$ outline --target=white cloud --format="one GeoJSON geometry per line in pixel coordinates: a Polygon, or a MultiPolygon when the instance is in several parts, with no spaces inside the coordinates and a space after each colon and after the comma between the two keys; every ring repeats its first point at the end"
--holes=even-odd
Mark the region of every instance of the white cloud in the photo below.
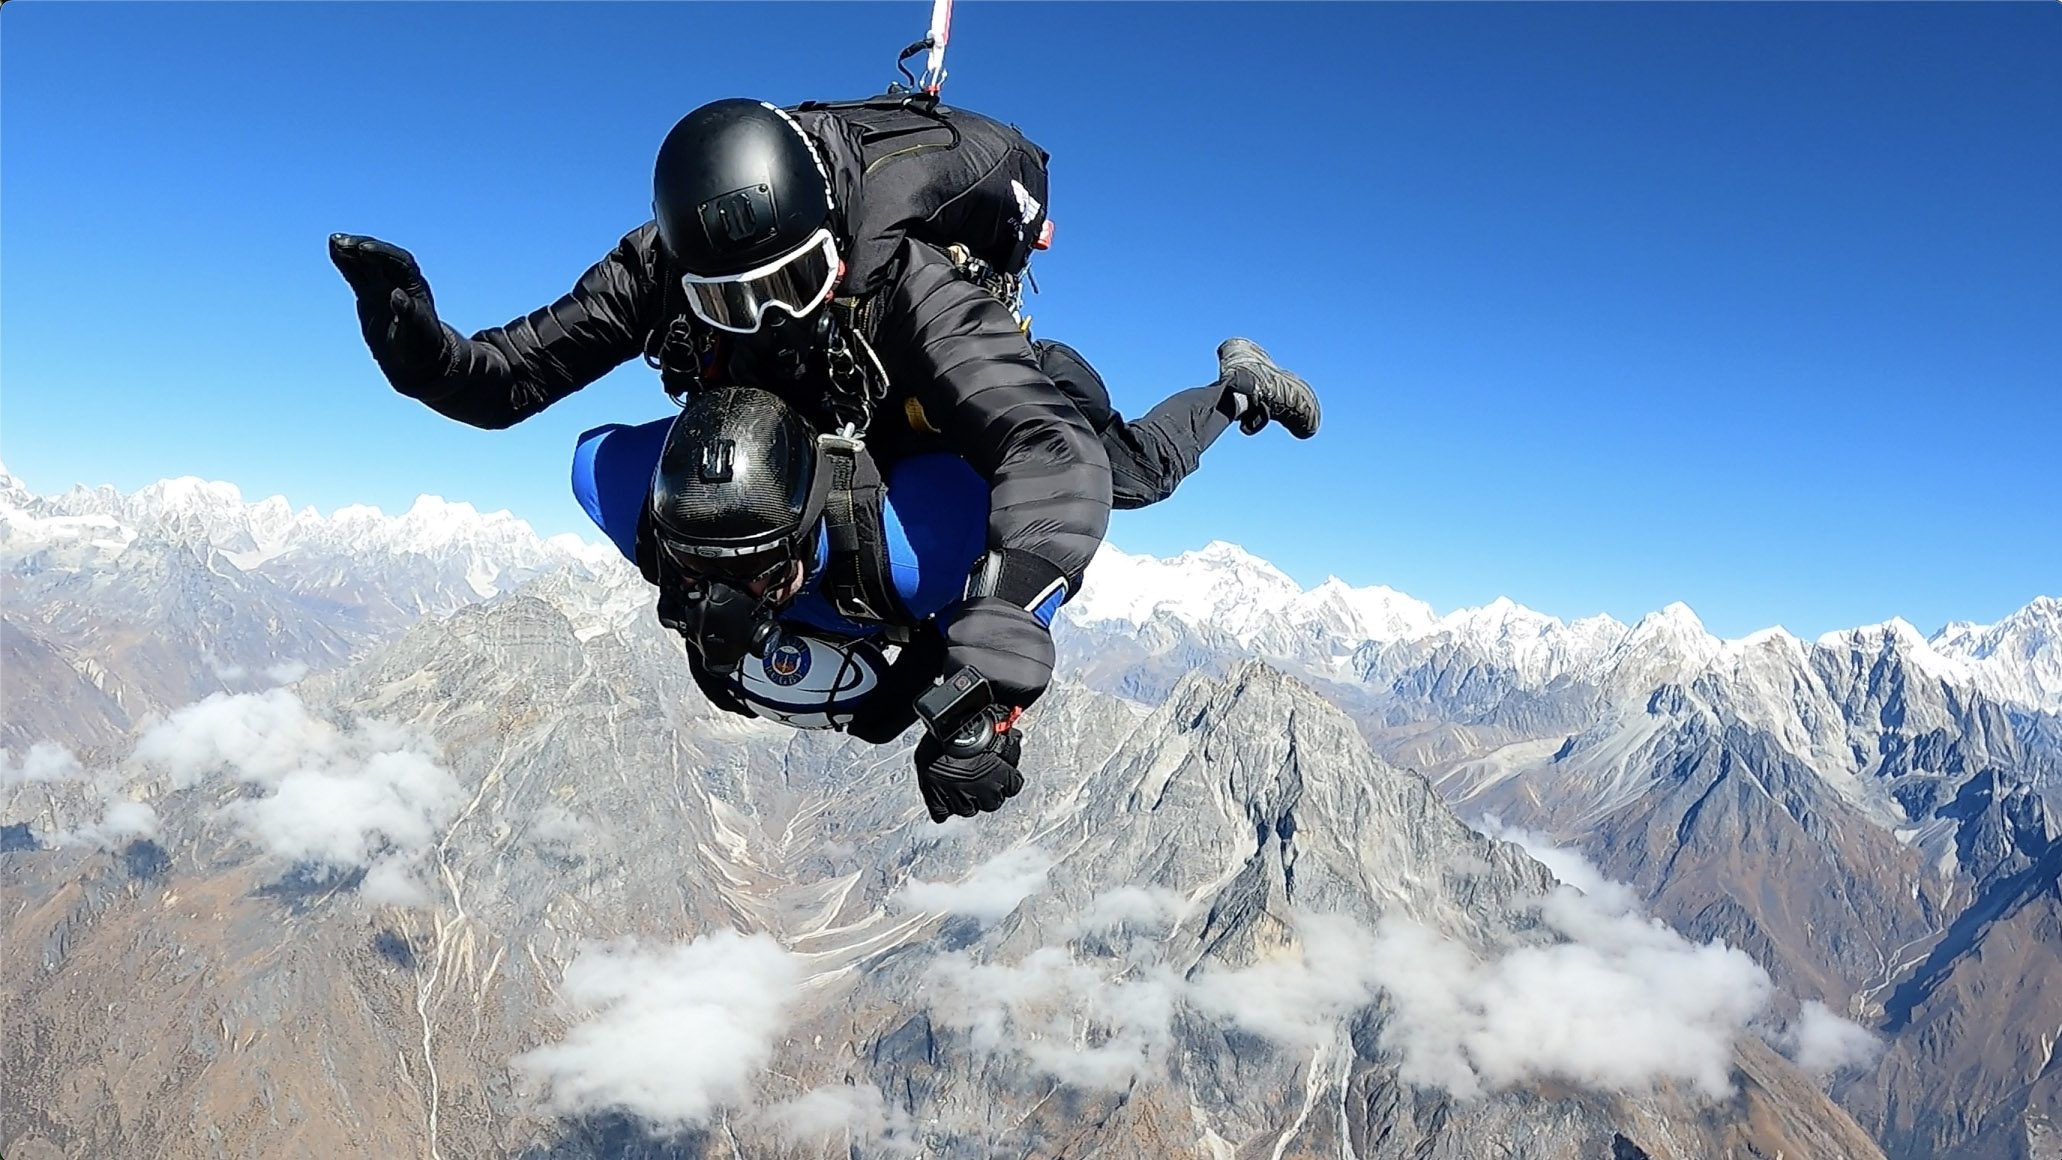
{"type": "Polygon", "coordinates": [[[164,769],[180,789],[192,786],[211,773],[228,772],[245,781],[271,785],[295,769],[327,765],[345,749],[343,736],[335,727],[312,716],[297,696],[281,688],[258,694],[217,694],[178,710],[146,732],[134,750],[137,761],[164,769]]]}
{"type": "MultiPolygon", "coordinates": [[[[1463,1016],[1459,1022],[1421,1027],[1422,1040],[1448,1052],[1457,1041],[1485,1086],[1502,1089],[1542,1078],[1557,1078],[1600,1090],[1641,1092],[1664,1080],[1685,1081],[1713,1099],[1730,1094],[1733,1043],[1766,1007],[1773,990],[1768,975],[1747,955],[1716,942],[1694,945],[1659,923],[1631,914],[1606,914],[1581,895],[1562,888],[1543,905],[1543,916],[1573,942],[1516,950],[1477,971],[1448,978],[1463,1016]]],[[[1391,969],[1415,970],[1392,959],[1391,969]]]]}
{"type": "Polygon", "coordinates": [[[0,747],[0,788],[10,788],[29,783],[70,781],[85,777],[85,771],[69,749],[59,744],[45,741],[31,745],[18,764],[9,750],[0,747]]]}
{"type": "Polygon", "coordinates": [[[565,856],[575,855],[585,848],[593,835],[594,827],[589,821],[559,805],[551,804],[539,808],[533,817],[529,832],[530,840],[546,851],[565,856]]]}
{"type": "Polygon", "coordinates": [[[11,802],[8,817],[26,821],[42,843],[57,847],[87,846],[113,850],[134,840],[156,837],[159,827],[158,815],[150,805],[129,799],[123,791],[120,776],[110,771],[89,771],[68,748],[53,742],[37,742],[17,762],[10,751],[0,748],[0,789],[15,790],[33,786],[42,791],[23,801],[11,802]]]}
{"type": "Polygon", "coordinates": [[[368,872],[360,894],[376,903],[416,904],[426,900],[417,869],[463,802],[456,782],[429,757],[415,751],[379,752],[362,761],[348,759],[328,769],[298,769],[280,779],[273,794],[257,800],[233,802],[221,811],[272,853],[299,862],[310,862],[337,869],[362,868],[368,872]]]}
{"type": "Polygon", "coordinates": [[[1084,961],[1066,948],[1044,946],[1014,965],[977,963],[963,952],[942,956],[929,969],[927,993],[934,1018],[947,1027],[967,1032],[977,1054],[1017,1054],[1036,1070],[1071,1085],[1119,1091],[1164,1056],[1183,984],[1166,968],[1142,967],[1120,960],[1084,961]]]}
{"type": "Polygon", "coordinates": [[[1805,1001],[1798,1018],[1776,1039],[1779,1045],[1805,1073],[1821,1078],[1843,1070],[1871,1067],[1879,1057],[1883,1048],[1882,1042],[1868,1030],[1837,1015],[1822,1002],[1805,1001]]]}
{"type": "Polygon", "coordinates": [[[268,667],[264,674],[267,679],[278,685],[290,685],[300,680],[307,675],[310,667],[303,661],[286,661],[268,667]]]}
{"type": "Polygon", "coordinates": [[[1637,897],[1627,885],[1606,878],[1599,869],[1577,850],[1558,846],[1544,836],[1519,827],[1505,825],[1496,815],[1487,815],[1473,828],[1487,836],[1519,845],[1527,854],[1547,867],[1559,881],[1578,890],[1612,913],[1627,913],[1637,908],[1637,897]]]}
{"type": "Polygon", "coordinates": [[[1200,974],[1191,985],[1190,1000],[1200,1011],[1254,1034],[1288,1044],[1310,1047],[1331,1037],[1340,1020],[1374,1000],[1374,985],[1366,965],[1375,953],[1375,944],[1365,930],[1348,918],[1326,915],[1305,915],[1296,922],[1300,947],[1237,970],[1216,965],[1200,974]]]}
{"type": "Polygon", "coordinates": [[[159,830],[159,817],[150,804],[110,797],[100,819],[76,830],[56,836],[55,845],[81,844],[113,849],[133,841],[154,838],[159,830]]]}
{"type": "Polygon", "coordinates": [[[743,1104],[753,1078],[770,1063],[775,1036],[782,1030],[802,973],[797,959],[768,936],[723,931],[670,947],[647,948],[630,939],[586,946],[566,968],[561,994],[581,1018],[558,1043],[518,1055],[511,1066],[545,1088],[544,1104],[561,1115],[621,1110],[669,1131],[707,1123],[719,1108],[743,1104]]]}
{"type": "MultiPolygon", "coordinates": [[[[1130,933],[1113,951],[1099,940],[1091,940],[1103,953],[1090,954],[1073,947],[1040,947],[1013,964],[976,962],[966,951],[942,956],[929,967],[924,991],[934,1019],[942,1026],[967,1033],[969,1045],[977,1054],[1017,1056],[1036,1071],[1073,1086],[1121,1091],[1137,1077],[1160,1068],[1172,1043],[1172,1023],[1187,988],[1177,973],[1158,962],[1160,939],[1181,909],[1180,896],[1160,888],[1121,887],[1093,898],[1073,927],[1076,934],[1130,933]]],[[[1045,865],[1026,859],[1024,867],[1045,865]]]]}
{"type": "MultiPolygon", "coordinates": [[[[1387,916],[1372,933],[1345,916],[1299,915],[1295,950],[1244,968],[1205,970],[1190,987],[1189,1000],[1202,1012],[1279,1043],[1307,1048],[1333,1036],[1343,1019],[1385,994],[1390,1005],[1380,1044],[1398,1055],[1402,1079],[1464,1098],[1549,1078],[1605,1091],[1639,1092],[1665,1082],[1682,1082],[1715,1099],[1729,1094],[1734,1043],[1767,1008],[1773,989],[1767,974],[1747,955],[1716,942],[1697,945],[1632,909],[1624,886],[1595,877],[1590,895],[1562,886],[1540,904],[1541,917],[1568,941],[1480,958],[1461,944],[1403,917],[1387,916]]],[[[1579,879],[1588,864],[1563,863],[1579,879]]],[[[1834,1038],[1819,1025],[1815,1043],[1834,1038]]]]}
{"type": "Polygon", "coordinates": [[[1069,933],[1082,934],[1130,930],[1142,933],[1163,934],[1181,914],[1184,904],[1180,895],[1166,888],[1126,886],[1098,895],[1074,922],[1069,933]]]}
{"type": "Polygon", "coordinates": [[[229,802],[220,812],[272,855],[335,870],[361,870],[360,896],[376,904],[419,905],[428,898],[423,879],[428,857],[464,802],[459,784],[437,762],[426,742],[394,724],[367,719],[342,730],[312,715],[298,697],[283,688],[257,694],[217,694],[178,711],[145,733],[135,750],[136,761],[168,771],[175,786],[191,787],[210,775],[224,774],[272,790],[262,798],[229,802]]]}
{"type": "Polygon", "coordinates": [[[997,922],[1043,886],[1054,859],[1038,847],[1025,847],[1006,852],[980,865],[962,881],[953,883],[912,880],[894,894],[893,902],[908,909],[971,916],[985,924],[997,922]]]}
{"type": "Polygon", "coordinates": [[[919,1155],[913,1122],[901,1108],[887,1104],[875,1086],[848,1084],[815,1088],[804,1094],[760,1110],[756,1118],[793,1143],[847,1145],[871,1156],[902,1157],[919,1155]]]}

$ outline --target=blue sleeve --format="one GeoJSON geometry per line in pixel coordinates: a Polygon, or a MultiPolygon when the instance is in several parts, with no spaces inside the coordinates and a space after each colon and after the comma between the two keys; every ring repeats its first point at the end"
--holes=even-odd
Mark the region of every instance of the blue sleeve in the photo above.
{"type": "Polygon", "coordinates": [[[673,419],[669,417],[638,425],[608,424],[583,433],[577,443],[572,466],[571,486],[582,508],[628,561],[636,563],[636,538],[639,521],[648,497],[651,482],[673,419]]]}
{"type": "Polygon", "coordinates": [[[991,487],[961,457],[936,452],[907,458],[888,469],[884,515],[892,577],[898,594],[915,619],[926,619],[960,598],[973,563],[986,549],[991,487]]]}

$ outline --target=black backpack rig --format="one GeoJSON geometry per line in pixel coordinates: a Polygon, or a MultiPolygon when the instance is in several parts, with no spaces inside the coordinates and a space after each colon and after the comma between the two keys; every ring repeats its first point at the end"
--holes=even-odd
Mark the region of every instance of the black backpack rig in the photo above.
{"type": "Polygon", "coordinates": [[[824,150],[849,245],[845,291],[852,298],[870,297],[890,277],[892,260],[905,235],[950,251],[957,249],[984,279],[1016,279],[1026,271],[1032,252],[1049,244],[1047,154],[1014,127],[978,113],[941,104],[935,95],[898,89],[857,101],[803,103],[792,112],[824,150]]]}

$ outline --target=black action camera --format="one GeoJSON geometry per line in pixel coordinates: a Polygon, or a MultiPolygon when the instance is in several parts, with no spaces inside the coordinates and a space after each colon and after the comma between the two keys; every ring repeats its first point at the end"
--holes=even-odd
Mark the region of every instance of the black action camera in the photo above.
{"type": "Polygon", "coordinates": [[[985,677],[972,666],[964,666],[916,698],[913,708],[931,734],[942,743],[951,744],[978,720],[992,724],[988,710],[993,707],[993,693],[985,677]]]}

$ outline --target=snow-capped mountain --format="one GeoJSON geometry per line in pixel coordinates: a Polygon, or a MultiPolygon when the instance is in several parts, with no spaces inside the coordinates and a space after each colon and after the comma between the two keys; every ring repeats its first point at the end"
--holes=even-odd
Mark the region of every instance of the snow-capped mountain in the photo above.
{"type": "Polygon", "coordinates": [[[28,900],[1,919],[0,1003],[10,1027],[1,1149],[24,1156],[514,1156],[529,1160],[759,1156],[792,1160],[986,1160],[994,1156],[1149,1157],[1525,1156],[1540,1160],[1750,1155],[1882,1160],[1864,1132],[1750,1026],[1772,1012],[1768,979],[1741,951],[1684,942],[1609,895],[1586,902],[1513,843],[1468,830],[1421,778],[1375,759],[1348,718],[1297,682],[1252,661],[1223,682],[1192,678],[1152,714],[1069,683],[1049,692],[1026,747],[1027,790],[1001,814],[933,826],[910,781],[907,751],[722,718],[695,694],[670,637],[649,617],[588,638],[531,588],[419,624],[352,666],[269,693],[210,699],[145,734],[116,784],[42,765],[25,781],[0,779],[4,888],[28,900]],[[89,816],[112,791],[136,817],[89,816]]]}
{"type": "Polygon", "coordinates": [[[353,505],[325,517],[309,506],[296,511],[283,496],[246,504],[236,485],[187,477],[156,482],[126,496],[109,487],[76,488],[55,497],[37,497],[0,468],[0,558],[12,562],[39,550],[97,552],[96,563],[110,563],[138,539],[174,539],[211,548],[239,570],[252,572],[292,554],[354,558],[420,557],[433,562],[438,571],[456,575],[478,600],[509,590],[538,573],[569,562],[597,569],[616,556],[613,550],[566,534],[545,540],[508,512],[479,513],[472,505],[421,495],[405,514],[389,517],[376,507],[353,505]]]}
{"type": "Polygon", "coordinates": [[[636,576],[611,550],[566,535],[546,540],[506,512],[480,513],[469,505],[424,496],[399,517],[360,505],[325,516],[277,497],[246,504],[235,486],[189,478],[161,481],[126,495],[105,487],[40,498],[0,469],[0,569],[8,579],[0,648],[12,673],[31,676],[0,726],[0,743],[16,745],[53,737],[82,745],[111,741],[147,714],[166,711],[215,692],[252,690],[336,667],[427,615],[440,615],[562,571],[596,583],[578,590],[595,604],[585,618],[603,624],[621,621],[618,593],[636,576]]]}
{"type": "Polygon", "coordinates": [[[1333,577],[1308,592],[1270,564],[1220,540],[1168,560],[1128,554],[1107,545],[1097,554],[1082,593],[1066,606],[1066,615],[1078,624],[1145,623],[1157,614],[1211,627],[1250,648],[1290,648],[1313,633],[1347,648],[1366,640],[1389,641],[1423,632],[1437,622],[1429,605],[1384,587],[1352,588],[1333,577]]]}
{"type": "Polygon", "coordinates": [[[1753,948],[1781,985],[1876,1025],[1893,1036],[1882,1067],[1835,1090],[1896,1157],[1968,1160],[2045,1155],[2035,1143],[2062,1112],[2062,1075],[2050,1066],[2062,1011],[2062,884],[2062,699],[2056,696],[2062,652],[2055,599],[2042,597],[1992,628],[1955,623],[1929,640],[1903,620],[1803,640],[1775,627],[1732,641],[1714,636],[1680,603],[1625,625],[1603,616],[1567,623],[1504,600],[1439,616],[1382,588],[1359,593],[1329,580],[1329,607],[1375,607],[1378,615],[1322,628],[1304,610],[1319,597],[1235,548],[1218,545],[1171,561],[1139,561],[1105,549],[1061,636],[1063,664],[1098,687],[1153,701],[1190,669],[1223,672],[1254,652],[1312,680],[1354,715],[1379,755],[1426,774],[1466,817],[1494,816],[1577,847],[1693,936],[1753,948]]]}
{"type": "MultiPolygon", "coordinates": [[[[1057,629],[1063,675],[1145,706],[1161,705],[1197,671],[1236,679],[1256,656],[1304,679],[1352,720],[1381,762],[1424,774],[1465,817],[1491,815],[1577,847],[1683,930],[1748,950],[1786,992],[1874,1024],[1891,1042],[1882,1068],[1836,1092],[1899,1160],[2041,1155],[2028,1141],[2062,1113],[2062,1072],[2049,1066],[2062,1007],[2054,922],[2062,920],[2056,795],[2062,792],[2062,604],[2045,596],[1992,627],[1953,623],[1930,640],[1901,620],[1801,640],[1779,629],[1720,640],[1679,603],[1627,624],[1602,616],[1566,622],[1503,600],[1442,615],[1407,595],[1328,580],[1310,591],[1244,550],[1222,543],[1165,561],[1105,547],[1057,629]]],[[[229,485],[173,480],[125,496],[105,488],[39,498],[0,472],[0,566],[8,583],[0,630],[7,699],[0,740],[16,760],[37,741],[110,751],[143,719],[221,691],[251,693],[383,657],[355,678],[369,711],[404,703],[419,721],[458,720],[478,685],[537,746],[571,745],[579,769],[613,769],[629,727],[680,733],[695,753],[744,752],[769,769],[815,760],[814,739],[783,748],[764,729],[712,717],[683,678],[677,648],[652,619],[650,588],[609,549],[566,537],[544,540],[511,516],[425,498],[399,517],[354,507],[326,516],[273,499],[250,505],[229,485]],[[450,652],[431,657],[393,646],[404,631],[450,652]],[[561,696],[565,713],[530,717],[561,696]],[[502,665],[529,675],[508,685],[502,665]]],[[[1089,713],[1105,741],[1137,725],[1118,701],[1057,694],[1035,710],[1032,737],[1075,738],[1089,713]]],[[[728,850],[738,834],[725,814],[700,841],[728,850]]],[[[502,727],[479,724],[469,745],[502,727]]]]}
{"type": "Polygon", "coordinates": [[[2062,599],[2042,596],[1992,627],[1958,621],[1946,625],[1929,643],[1940,656],[1964,663],[1981,689],[2001,700],[2062,712],[2062,599]]]}
{"type": "MultiPolygon", "coordinates": [[[[1565,622],[1507,600],[1439,615],[1426,603],[1383,586],[1353,587],[1333,577],[1307,591],[1272,564],[1223,541],[1164,560],[1104,546],[1081,593],[1062,610],[1063,621],[1090,632],[1134,634],[1159,620],[1271,660],[1314,665],[1321,675],[1381,685],[1443,651],[1485,658],[1502,678],[1534,690],[1570,676],[1598,682],[1618,673],[1632,686],[1666,673],[1681,678],[1752,653],[1774,641],[1801,644],[1778,628],[1728,642],[1708,633],[1687,606],[1675,603],[1628,626],[1602,615],[1565,622]]],[[[482,513],[469,504],[426,495],[397,517],[366,506],[346,506],[327,516],[277,496],[247,504],[234,484],[186,478],[160,481],[126,495],[106,486],[38,497],[0,468],[0,561],[20,582],[45,569],[111,571],[138,542],[166,541],[210,549],[216,562],[279,581],[301,595],[355,595],[373,604],[382,592],[409,616],[442,611],[504,593],[559,567],[611,578],[614,612],[592,611],[603,620],[619,619],[637,588],[612,547],[565,534],[545,539],[507,511],[482,513]]],[[[2062,713],[2062,600],[2042,596],[1993,627],[1953,622],[1928,641],[1903,621],[1828,634],[1820,643],[1832,645],[1861,634],[1895,631],[1921,669],[2023,707],[2062,713]]]]}
{"type": "MultiPolygon", "coordinates": [[[[1393,680],[1445,649],[1483,658],[1518,687],[1540,689],[1563,677],[1639,685],[1664,675],[1686,680],[1714,666],[1733,666],[1769,647],[1800,650],[1805,643],[1778,627],[1726,641],[1708,632],[1689,606],[1676,602],[1628,626],[1604,614],[1566,622],[1504,599],[1439,615],[1430,605],[1384,586],[1352,587],[1333,577],[1307,591],[1276,567],[1222,540],[1169,559],[1129,554],[1107,545],[1098,553],[1081,594],[1063,609],[1062,618],[1085,631],[1135,633],[1161,619],[1272,660],[1315,664],[1375,684],[1393,680]]],[[[2047,712],[2062,712],[2062,600],[2043,595],[1993,627],[1953,622],[1929,639],[1901,620],[1827,634],[1820,642],[1830,646],[1890,630],[1905,642],[1913,662],[1932,675],[1974,687],[2001,701],[2047,712]]]]}

